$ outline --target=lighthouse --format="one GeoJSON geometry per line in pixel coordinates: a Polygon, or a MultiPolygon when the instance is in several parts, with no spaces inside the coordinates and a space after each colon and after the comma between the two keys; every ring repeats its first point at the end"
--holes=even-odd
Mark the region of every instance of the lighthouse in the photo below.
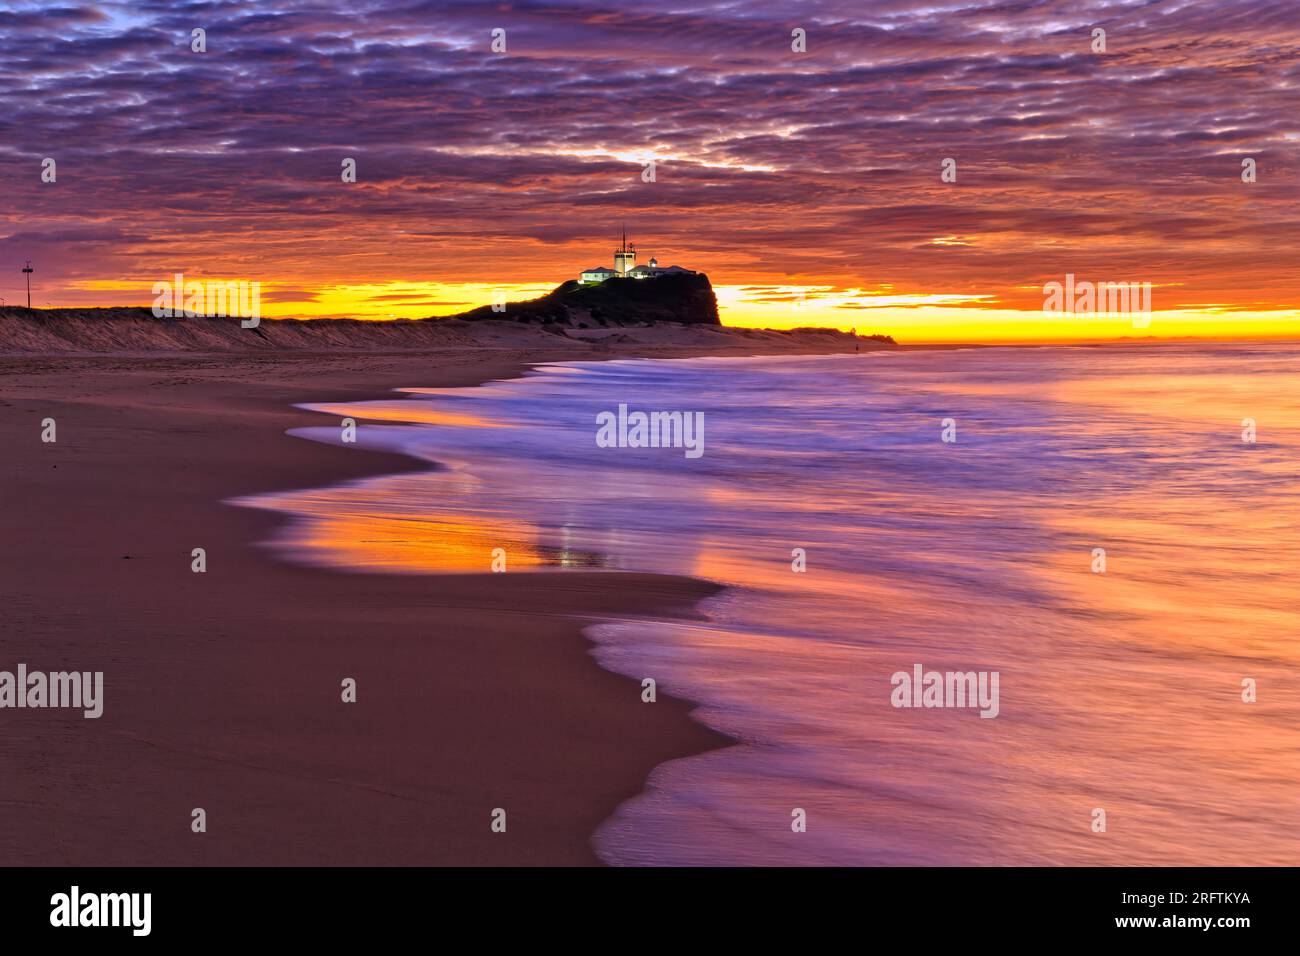
{"type": "Polygon", "coordinates": [[[584,285],[596,285],[615,278],[629,278],[641,280],[668,275],[694,275],[694,271],[674,265],[660,268],[658,259],[653,257],[648,260],[648,265],[637,265],[637,253],[635,247],[628,244],[625,227],[622,232],[622,244],[614,250],[614,269],[604,266],[597,266],[580,272],[578,281],[584,285]]]}
{"type": "Polygon", "coordinates": [[[614,265],[615,273],[620,276],[627,276],[635,266],[636,262],[636,252],[634,247],[629,247],[626,238],[626,231],[624,227],[621,247],[614,252],[614,265]]]}

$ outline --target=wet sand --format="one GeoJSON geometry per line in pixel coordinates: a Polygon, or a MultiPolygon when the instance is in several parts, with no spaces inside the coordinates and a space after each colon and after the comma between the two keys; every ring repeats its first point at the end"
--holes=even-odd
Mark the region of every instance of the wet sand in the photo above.
{"type": "Polygon", "coordinates": [[[0,709],[0,860],[11,865],[268,865],[595,864],[589,837],[623,800],[635,796],[656,764],[729,743],[689,718],[689,705],[660,695],[656,704],[641,703],[639,683],[599,669],[580,630],[583,616],[689,615],[713,586],[685,578],[612,573],[496,574],[416,577],[351,574],[284,564],[255,546],[272,534],[277,516],[221,503],[235,496],[423,467],[406,458],[294,439],[285,429],[321,422],[292,403],[374,399],[399,386],[462,386],[516,374],[530,362],[592,357],[589,352],[462,349],[416,354],[306,354],[49,357],[0,355],[0,439],[4,442],[0,669],[104,671],[104,716],[94,721],[68,710],[0,709]],[[207,573],[191,572],[191,550],[206,548],[207,573]],[[41,421],[57,421],[57,443],[41,443],[41,421]],[[341,702],[341,681],[357,680],[357,703],[341,702]],[[490,830],[493,809],[506,809],[506,833],[490,830]],[[206,811],[206,833],[191,832],[193,809],[206,811]]]}

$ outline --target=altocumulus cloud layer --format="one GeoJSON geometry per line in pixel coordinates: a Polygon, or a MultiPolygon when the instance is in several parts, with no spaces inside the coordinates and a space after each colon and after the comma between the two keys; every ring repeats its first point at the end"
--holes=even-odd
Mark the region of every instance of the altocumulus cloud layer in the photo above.
{"type": "MultiPolygon", "coordinates": [[[[308,301],[330,285],[548,283],[604,258],[621,221],[663,258],[707,269],[717,283],[986,298],[981,302],[1037,309],[1043,283],[1067,273],[1157,283],[1168,305],[1294,308],[1300,298],[1297,150],[1300,146],[1300,5],[1291,0],[1178,2],[963,0],[611,4],[602,2],[215,2],[0,6],[0,217],[0,294],[15,297],[23,258],[38,260],[46,301],[148,302],[148,285],[174,271],[276,282],[281,301],[308,301]],[[340,161],[355,156],[360,182],[340,184],[340,161]],[[1241,183],[1241,159],[1256,158],[1260,181],[1241,183]],[[42,158],[57,160],[57,184],[40,182],[42,158]],[[957,160],[957,184],[939,181],[943,158],[957,160]],[[790,51],[793,28],[807,30],[807,54],[790,51]],[[190,52],[193,28],[207,30],[207,53],[190,52]],[[491,53],[490,32],[506,29],[507,53],[491,53]],[[1091,52],[1093,28],[1106,29],[1107,53],[1091,52]],[[642,182],[642,161],[655,158],[657,182],[642,182]]],[[[430,297],[429,313],[459,307],[430,297]]]]}

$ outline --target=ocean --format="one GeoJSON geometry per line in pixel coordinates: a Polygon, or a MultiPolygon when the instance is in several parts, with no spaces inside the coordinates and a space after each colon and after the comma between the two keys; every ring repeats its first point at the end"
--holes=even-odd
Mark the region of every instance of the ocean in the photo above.
{"type": "MultiPolygon", "coordinates": [[[[702,620],[602,620],[587,627],[600,665],[699,704],[695,718],[736,738],[738,745],[662,765],[592,838],[610,864],[1300,865],[1296,814],[1300,772],[1300,347],[1276,344],[1119,346],[880,351],[853,355],[579,362],[541,367],[521,378],[468,389],[410,389],[388,401],[305,406],[358,424],[357,444],[414,455],[439,467],[241,501],[296,516],[270,545],[287,560],[368,573],[488,572],[497,552],[511,573],[595,569],[652,571],[697,576],[726,586],[700,606],[702,620]],[[676,410],[700,424],[699,451],[597,440],[602,414],[617,416],[676,410]],[[996,676],[997,706],[898,706],[900,677],[925,673],[996,676]]],[[[294,431],[302,438],[339,443],[336,423],[294,431]]]]}

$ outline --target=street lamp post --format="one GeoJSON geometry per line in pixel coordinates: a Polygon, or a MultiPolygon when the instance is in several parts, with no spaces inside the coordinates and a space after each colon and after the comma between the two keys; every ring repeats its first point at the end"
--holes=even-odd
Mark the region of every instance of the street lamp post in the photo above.
{"type": "Polygon", "coordinates": [[[30,276],[34,270],[31,266],[31,261],[27,259],[25,268],[22,270],[26,277],[27,289],[27,306],[30,311],[31,308],[30,285],[30,276]]]}

